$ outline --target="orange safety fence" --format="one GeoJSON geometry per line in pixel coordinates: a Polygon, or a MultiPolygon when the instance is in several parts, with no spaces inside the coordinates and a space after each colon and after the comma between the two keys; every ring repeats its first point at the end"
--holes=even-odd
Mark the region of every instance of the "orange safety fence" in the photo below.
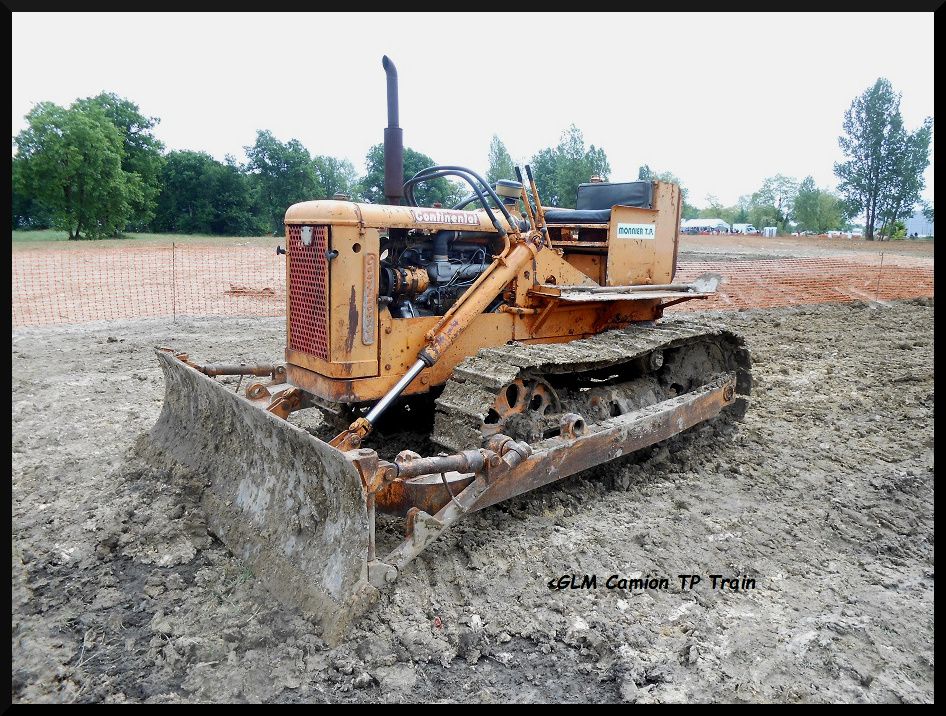
{"type": "MultiPolygon", "coordinates": [[[[277,256],[272,248],[177,245],[165,247],[57,250],[20,249],[12,251],[12,322],[14,327],[153,317],[228,316],[284,316],[286,308],[285,255],[277,256]]],[[[883,300],[933,296],[933,259],[892,254],[862,253],[819,257],[680,262],[675,282],[687,282],[708,271],[724,276],[717,295],[709,299],[689,301],[668,310],[733,309],[858,300],[883,300]]]]}
{"type": "Polygon", "coordinates": [[[688,282],[707,272],[718,272],[723,278],[716,295],[704,300],[693,300],[675,306],[668,310],[724,310],[862,300],[881,301],[933,296],[933,259],[887,254],[860,253],[837,256],[728,261],[679,262],[675,282],[688,282]]]}
{"type": "Polygon", "coordinates": [[[286,296],[285,255],[276,256],[275,249],[257,247],[178,246],[77,250],[14,250],[12,256],[12,326],[83,323],[90,321],[152,317],[215,316],[284,316],[286,296]]]}

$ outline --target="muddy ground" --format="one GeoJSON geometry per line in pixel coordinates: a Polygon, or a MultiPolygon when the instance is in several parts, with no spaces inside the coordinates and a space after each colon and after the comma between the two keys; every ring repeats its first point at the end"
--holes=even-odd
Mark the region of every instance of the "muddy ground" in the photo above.
{"type": "Polygon", "coordinates": [[[707,315],[744,333],[754,356],[755,396],[744,423],[705,425],[647,451],[478,513],[424,553],[337,648],[328,649],[314,626],[279,605],[206,529],[194,502],[195,487],[155,480],[127,468],[123,457],[136,438],[156,421],[164,384],[150,345],[174,345],[206,360],[278,360],[284,336],[282,319],[155,320],[13,331],[12,535],[13,539],[12,699],[25,702],[342,701],[797,702],[933,702],[933,310],[931,300],[882,305],[829,305],[707,315]],[[634,591],[604,588],[608,575],[669,577],[670,589],[634,591]],[[551,591],[548,582],[564,574],[597,574],[598,589],[551,591]],[[756,589],[713,590],[711,574],[755,578],[756,589]],[[681,590],[679,574],[702,575],[695,589],[681,590]]]}

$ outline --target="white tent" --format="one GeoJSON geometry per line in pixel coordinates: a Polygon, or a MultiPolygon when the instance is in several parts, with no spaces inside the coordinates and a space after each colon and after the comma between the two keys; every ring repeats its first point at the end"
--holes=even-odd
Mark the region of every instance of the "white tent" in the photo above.
{"type": "Polygon", "coordinates": [[[728,223],[718,218],[698,218],[683,221],[681,225],[681,229],[711,229],[721,231],[730,231],[731,227],[728,223]]]}

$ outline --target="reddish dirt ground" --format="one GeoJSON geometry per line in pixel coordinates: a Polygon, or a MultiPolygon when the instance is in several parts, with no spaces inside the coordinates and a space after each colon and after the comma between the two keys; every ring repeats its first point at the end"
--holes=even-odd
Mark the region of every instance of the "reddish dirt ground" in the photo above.
{"type": "MultiPolygon", "coordinates": [[[[12,313],[14,326],[86,323],[90,321],[169,316],[279,316],[285,313],[285,259],[266,246],[201,246],[130,246],[107,250],[78,247],[72,250],[15,249],[12,254],[12,313]]],[[[700,235],[682,237],[677,280],[689,281],[706,272],[718,272],[723,278],[718,295],[707,301],[692,301],[670,310],[731,309],[856,300],[887,300],[933,296],[933,244],[929,241],[871,242],[860,240],[790,237],[771,239],[754,236],[700,235]]]]}
{"type": "Polygon", "coordinates": [[[672,309],[688,310],[740,309],[861,300],[888,300],[933,296],[933,259],[917,259],[900,256],[881,257],[870,254],[847,254],[842,256],[729,261],[680,261],[676,278],[679,282],[687,282],[706,272],[719,273],[724,279],[716,295],[704,301],[690,301],[672,309]]]}

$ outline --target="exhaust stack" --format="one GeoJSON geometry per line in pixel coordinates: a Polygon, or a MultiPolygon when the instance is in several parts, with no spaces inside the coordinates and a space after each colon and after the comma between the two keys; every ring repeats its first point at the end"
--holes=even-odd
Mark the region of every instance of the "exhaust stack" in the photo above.
{"type": "Polygon", "coordinates": [[[396,66],[386,54],[382,59],[382,64],[387,76],[387,102],[388,124],[384,131],[384,192],[388,204],[396,205],[400,204],[403,197],[403,184],[404,180],[403,163],[403,131],[399,126],[398,83],[396,66]]]}

